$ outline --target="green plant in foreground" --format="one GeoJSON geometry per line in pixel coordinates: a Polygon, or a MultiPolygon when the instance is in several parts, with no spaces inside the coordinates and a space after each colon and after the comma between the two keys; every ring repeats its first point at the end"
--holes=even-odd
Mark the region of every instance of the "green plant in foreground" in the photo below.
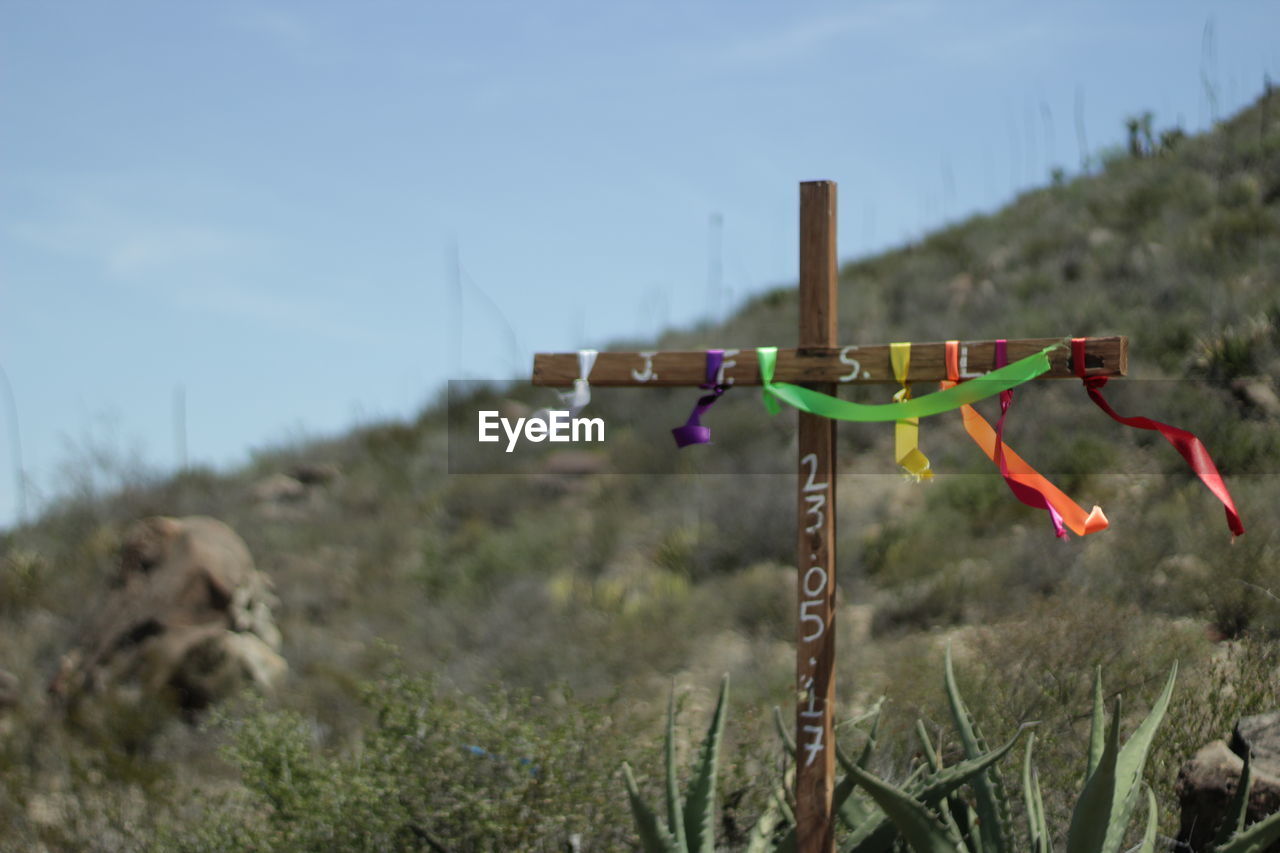
{"type": "MultiPolygon", "coordinates": [[[[901,833],[886,810],[874,800],[857,792],[861,777],[870,776],[867,769],[877,741],[879,713],[878,708],[867,717],[872,720],[872,729],[857,761],[851,761],[837,746],[837,758],[847,774],[834,788],[833,807],[840,822],[848,831],[843,849],[851,853],[879,853],[890,850],[901,838],[901,833]]],[[[959,804],[954,795],[959,789],[990,769],[1013,748],[1021,734],[1021,729],[1011,740],[998,749],[980,753],[951,767],[943,768],[929,749],[927,738],[921,738],[931,758],[929,766],[921,765],[902,786],[906,794],[927,806],[947,810],[957,808],[959,804]]],[[[796,842],[794,824],[779,839],[775,849],[784,853],[794,850],[796,842]]],[[[778,732],[791,755],[795,755],[794,742],[782,721],[781,714],[775,709],[778,732]]]]}
{"type": "MultiPolygon", "coordinates": [[[[681,801],[675,758],[675,721],[674,690],[669,701],[665,746],[666,756],[666,800],[667,818],[665,824],[643,800],[629,765],[624,762],[623,770],[631,806],[643,849],[648,853],[712,853],[715,849],[715,796],[717,765],[727,709],[729,679],[727,675],[722,679],[716,706],[707,734],[702,743],[687,796],[681,801]]],[[[773,847],[771,840],[785,804],[780,790],[771,797],[769,806],[750,831],[747,853],[763,853],[773,847]]]]}
{"type": "MultiPolygon", "coordinates": [[[[728,677],[721,684],[719,699],[707,734],[703,742],[688,795],[682,804],[675,768],[674,731],[674,696],[669,704],[666,739],[666,793],[667,819],[666,826],[643,800],[628,765],[624,764],[624,774],[637,829],[645,853],[711,853],[714,849],[714,802],[716,766],[727,708],[728,677]]],[[[871,853],[888,850],[900,835],[885,810],[876,803],[855,794],[857,779],[852,773],[839,783],[834,794],[834,806],[842,822],[852,831],[847,849],[855,853],[871,853]]],[[[909,790],[925,804],[938,804],[1012,750],[1019,734],[1002,747],[947,768],[936,767],[930,774],[919,773],[911,779],[909,790]]],[[[794,816],[785,796],[794,775],[789,773],[770,795],[768,806],[749,832],[747,853],[794,851],[796,842],[794,816]]],[[[869,762],[874,746],[879,717],[873,714],[872,732],[856,764],[840,754],[841,764],[861,770],[869,762]]],[[[795,755],[795,745],[779,720],[778,730],[791,755],[795,755]]]]}
{"type": "MultiPolygon", "coordinates": [[[[1106,723],[1100,669],[1095,675],[1091,733],[1085,784],[1074,809],[1066,840],[1066,853],[1120,853],[1141,791],[1145,791],[1147,818],[1138,853],[1154,853],[1158,818],[1155,796],[1141,777],[1154,734],[1168,707],[1176,677],[1176,664],[1152,710],[1122,746],[1119,741],[1120,703],[1117,698],[1109,727],[1106,723]]],[[[943,808],[933,808],[913,791],[893,786],[854,764],[842,762],[850,775],[883,811],[916,853],[949,853],[1023,849],[1012,846],[1013,828],[1003,787],[996,775],[983,772],[970,786],[977,808],[953,798],[943,808]]],[[[1244,820],[1250,776],[1247,764],[1232,805],[1213,848],[1214,853],[1258,853],[1280,837],[1280,813],[1244,829],[1244,820]]],[[[1045,820],[1041,793],[1031,755],[1035,737],[1030,738],[1023,773],[1028,848],[1036,853],[1052,851],[1051,832],[1045,820]]],[[[946,662],[946,687],[954,720],[969,761],[980,754],[980,741],[956,684],[948,650],[946,662]]],[[[926,756],[937,771],[937,756],[926,746],[926,756]]]]}
{"type": "MultiPolygon", "coordinates": [[[[876,744],[880,710],[871,713],[871,731],[858,759],[853,761],[837,748],[837,757],[846,774],[835,787],[832,806],[846,831],[840,848],[846,853],[887,853],[907,847],[918,853],[1051,853],[1053,834],[1046,821],[1041,791],[1033,758],[1034,734],[1029,739],[1022,769],[1026,840],[1019,844],[1004,785],[995,764],[1012,750],[1023,729],[999,749],[988,750],[958,689],[949,648],[945,660],[945,686],[953,719],[966,757],[958,763],[944,768],[921,723],[916,723],[926,761],[899,786],[881,779],[867,769],[876,744]]],[[[1085,784],[1077,800],[1066,836],[1066,853],[1121,853],[1141,794],[1145,794],[1146,819],[1137,853],[1155,853],[1157,840],[1158,811],[1155,795],[1141,777],[1155,733],[1167,710],[1178,671],[1175,664],[1153,708],[1126,742],[1120,743],[1121,704],[1117,697],[1109,724],[1106,719],[1100,669],[1095,672],[1092,717],[1085,784]]],[[[624,763],[626,785],[643,849],[648,853],[713,853],[716,765],[725,722],[728,682],[726,675],[708,733],[702,743],[689,792],[682,804],[676,775],[674,740],[674,697],[669,705],[666,736],[667,818],[665,825],[643,800],[629,767],[624,763]]],[[[1260,853],[1280,838],[1280,812],[1245,829],[1245,819],[1252,774],[1248,757],[1227,815],[1215,839],[1212,853],[1260,853]]],[[[791,853],[796,843],[794,816],[784,793],[792,779],[784,778],[751,831],[747,853],[791,853]]],[[[795,756],[795,745],[776,710],[779,733],[790,754],[795,756]]]]}

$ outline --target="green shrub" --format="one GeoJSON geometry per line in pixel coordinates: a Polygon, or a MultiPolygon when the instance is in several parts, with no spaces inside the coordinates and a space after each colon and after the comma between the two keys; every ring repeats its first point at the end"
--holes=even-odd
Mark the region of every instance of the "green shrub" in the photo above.
{"type": "Polygon", "coordinates": [[[159,835],[156,850],[296,852],[307,851],[487,850],[561,850],[571,835],[580,835],[589,850],[616,849],[624,843],[625,806],[616,796],[612,780],[620,759],[615,750],[618,706],[608,703],[595,707],[550,703],[534,696],[495,692],[481,701],[450,692],[431,680],[393,672],[366,687],[364,699],[372,719],[347,749],[322,748],[320,732],[311,720],[295,712],[263,709],[219,724],[231,737],[226,757],[239,771],[243,787],[214,798],[204,813],[159,835]]]}

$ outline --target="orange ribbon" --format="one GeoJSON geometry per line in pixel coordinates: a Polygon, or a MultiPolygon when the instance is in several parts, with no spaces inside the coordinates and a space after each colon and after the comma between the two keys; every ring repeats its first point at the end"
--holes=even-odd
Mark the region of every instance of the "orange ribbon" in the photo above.
{"type": "MultiPolygon", "coordinates": [[[[1048,509],[1059,536],[1065,538],[1066,534],[1061,530],[1059,522],[1080,537],[1106,529],[1109,523],[1100,507],[1094,506],[1092,511],[1087,512],[1033,468],[1003,442],[987,421],[970,405],[962,405],[961,412],[964,426],[969,436],[992,461],[997,464],[1015,496],[1029,505],[1048,509]],[[1026,489],[1035,492],[1034,496],[1027,494],[1026,489]]],[[[948,379],[941,384],[944,389],[955,386],[959,381],[959,345],[957,341],[947,341],[945,347],[946,367],[948,379]]]]}

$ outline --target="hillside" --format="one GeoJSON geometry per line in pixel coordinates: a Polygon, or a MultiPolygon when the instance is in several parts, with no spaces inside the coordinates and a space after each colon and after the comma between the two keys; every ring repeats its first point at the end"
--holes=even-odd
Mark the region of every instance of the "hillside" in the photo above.
{"type": "MultiPolygon", "coordinates": [[[[20,703],[0,724],[0,850],[169,849],[179,837],[194,849],[314,849],[345,820],[349,849],[432,849],[419,835],[377,835],[398,818],[376,804],[401,801],[446,849],[557,849],[574,832],[588,850],[624,849],[633,832],[617,768],[625,757],[656,785],[664,703],[673,680],[696,733],[720,673],[731,672],[734,694],[723,791],[744,816],[755,813],[774,780],[777,751],[767,715],[791,695],[793,479],[786,474],[795,418],[769,418],[753,391],[729,392],[706,419],[717,443],[676,454],[667,431],[686,417],[693,393],[597,391],[591,409],[611,426],[598,474],[449,475],[448,427],[490,396],[497,405],[546,405],[550,391],[516,386],[428,407],[417,419],[259,453],[247,468],[227,475],[201,471],[72,496],[0,541],[0,666],[20,679],[20,703]],[[191,725],[160,710],[144,719],[124,711],[68,721],[51,712],[43,688],[88,618],[129,522],[153,515],[213,515],[234,527],[275,585],[289,681],[274,697],[241,700],[191,725]],[[265,477],[317,461],[337,466],[342,476],[289,503],[254,500],[251,489],[265,477]],[[415,776],[412,795],[387,780],[333,801],[332,779],[364,779],[366,751],[415,776]],[[431,708],[431,736],[403,755],[375,739],[411,708],[431,708]],[[494,755],[536,754],[545,784],[509,768],[480,772],[459,751],[474,744],[494,755]],[[284,754],[313,775],[283,799],[268,771],[284,754]]],[[[1201,436],[1228,480],[1249,532],[1232,545],[1218,506],[1159,437],[1120,427],[1094,408],[1075,381],[1019,390],[1007,440],[1085,506],[1102,504],[1113,527],[1100,535],[1058,543],[1042,516],[1018,504],[951,416],[926,420],[920,438],[940,477],[918,486],[893,473],[889,427],[841,425],[841,716],[886,697],[883,771],[905,769],[917,716],[933,728],[944,718],[940,651],[950,638],[975,714],[993,742],[1035,719],[1049,811],[1061,821],[1082,767],[1091,675],[1098,664],[1130,708],[1146,709],[1174,658],[1182,662],[1178,692],[1147,769],[1171,836],[1177,827],[1172,785],[1178,764],[1203,742],[1226,735],[1237,714],[1280,707],[1273,640],[1280,630],[1280,576],[1277,474],[1280,457],[1280,99],[1271,94],[1203,136],[1177,135],[1108,158],[1097,172],[1028,192],[997,213],[964,221],[896,251],[844,265],[840,275],[841,337],[851,342],[1128,334],[1133,378],[1107,388],[1115,408],[1177,424],[1201,436]]],[[[626,347],[794,346],[797,306],[792,286],[753,299],[722,326],[676,331],[626,347]]],[[[892,390],[857,390],[863,401],[892,390]]],[[[741,844],[725,824],[725,847],[741,844]]]]}

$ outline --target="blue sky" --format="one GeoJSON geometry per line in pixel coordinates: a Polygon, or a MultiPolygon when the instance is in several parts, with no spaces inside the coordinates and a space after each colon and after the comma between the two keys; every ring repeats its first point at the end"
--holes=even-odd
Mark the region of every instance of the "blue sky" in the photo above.
{"type": "MultiPolygon", "coordinates": [[[[818,177],[840,181],[842,257],[892,246],[1046,181],[1052,165],[1079,171],[1078,105],[1090,152],[1121,142],[1124,117],[1150,108],[1158,125],[1198,130],[1258,96],[1265,73],[1280,80],[1280,7],[1275,2],[1022,4],[990,2],[749,3],[238,2],[0,2],[0,360],[16,400],[32,510],[64,488],[66,463],[82,466],[90,448],[112,448],[162,471],[175,467],[174,393],[184,388],[190,461],[224,467],[246,460],[250,449],[415,412],[450,378],[523,376],[535,350],[564,350],[695,322],[795,276],[796,183],[818,177]],[[710,218],[722,216],[723,291],[708,288],[710,218]],[[461,312],[454,291],[455,245],[463,281],[461,312]]],[[[0,525],[17,516],[9,412],[0,407],[0,525]]]]}

